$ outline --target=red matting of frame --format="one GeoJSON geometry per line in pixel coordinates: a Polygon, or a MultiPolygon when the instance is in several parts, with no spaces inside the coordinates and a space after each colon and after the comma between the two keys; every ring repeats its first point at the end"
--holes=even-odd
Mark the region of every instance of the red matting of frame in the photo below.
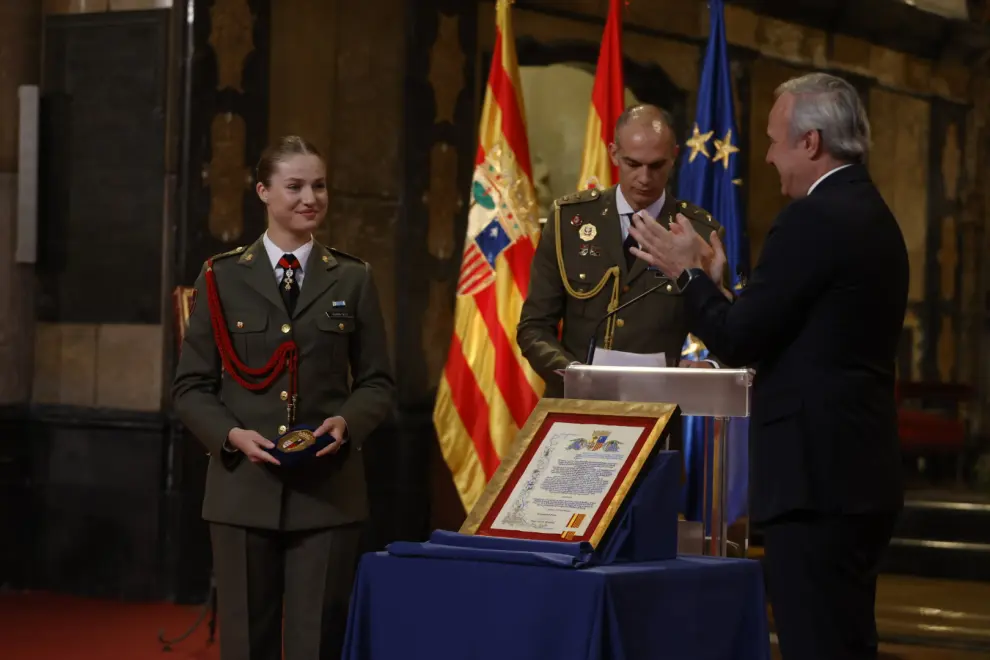
{"type": "Polygon", "coordinates": [[[546,417],[525,452],[514,467],[512,472],[474,534],[485,536],[566,542],[576,542],[589,541],[608,507],[642,449],[658,420],[652,417],[554,413],[550,412],[546,417]],[[600,507],[596,510],[584,533],[565,539],[558,533],[521,532],[510,530],[492,529],[491,525],[495,522],[504,505],[552,426],[557,423],[570,423],[621,426],[639,426],[642,430],[628,459],[619,471],[600,507]]]}

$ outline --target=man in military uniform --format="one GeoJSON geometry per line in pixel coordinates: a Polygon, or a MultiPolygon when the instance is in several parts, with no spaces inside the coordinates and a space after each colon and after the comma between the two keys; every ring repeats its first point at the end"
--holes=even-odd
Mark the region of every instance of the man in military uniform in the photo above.
{"type": "Polygon", "coordinates": [[[691,219],[699,235],[708,240],[712,231],[722,232],[720,225],[703,209],[676,199],[665,190],[679,150],[668,114],[653,105],[639,105],[625,111],[616,122],[614,143],[609,146],[611,161],[617,166],[619,183],[605,190],[589,189],[555,200],[552,215],[543,231],[533,262],[530,286],[517,329],[517,341],[525,358],[546,383],[546,397],[563,397],[563,382],[560,372],[574,362],[583,362],[591,339],[603,318],[618,306],[660,284],[658,290],[601,324],[596,345],[610,349],[643,354],[664,352],[669,364],[707,367],[711,364],[678,361],[688,331],[683,305],[674,282],[629,251],[637,244],[628,231],[632,215],[643,210],[666,226],[679,214],[691,219]]]}

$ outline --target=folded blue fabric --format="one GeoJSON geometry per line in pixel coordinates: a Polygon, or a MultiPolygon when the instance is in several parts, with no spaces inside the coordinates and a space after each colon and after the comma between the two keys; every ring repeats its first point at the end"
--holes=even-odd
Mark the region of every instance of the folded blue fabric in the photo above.
{"type": "Polygon", "coordinates": [[[590,544],[583,542],[559,542],[467,535],[438,529],[431,535],[430,540],[424,543],[406,542],[393,542],[385,548],[390,555],[401,557],[414,557],[456,559],[532,565],[555,566],[566,568],[582,568],[593,564],[594,551],[590,544]]]}

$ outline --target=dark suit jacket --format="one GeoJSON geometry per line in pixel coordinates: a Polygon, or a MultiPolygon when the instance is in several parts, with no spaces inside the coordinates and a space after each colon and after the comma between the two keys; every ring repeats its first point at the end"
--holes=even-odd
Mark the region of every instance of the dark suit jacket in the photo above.
{"type": "MultiPolygon", "coordinates": [[[[644,260],[636,259],[630,269],[626,264],[620,220],[616,206],[616,185],[603,191],[583,190],[554,201],[554,215],[543,230],[532,264],[529,288],[517,328],[517,343],[534,371],[546,382],[545,397],[563,397],[563,380],[555,371],[585,360],[589,342],[599,322],[607,314],[615,280],[607,271],[617,268],[619,283],[618,304],[622,304],[658,285],[660,289],[618,314],[611,349],[644,354],[663,352],[668,359],[679,358],[688,332],[683,303],[675,287],[661,273],[650,270],[644,260]],[[583,241],[579,232],[590,225],[595,229],[593,238],[583,241]],[[601,290],[586,299],[574,297],[568,289],[580,295],[590,294],[597,288],[601,290]],[[562,335],[557,335],[562,320],[562,335]]],[[[721,231],[721,225],[704,209],[676,199],[668,192],[658,221],[666,227],[678,212],[689,218],[698,233],[708,240],[712,231],[721,231]]],[[[597,345],[603,346],[604,323],[597,333],[597,345]]]]}
{"type": "Polygon", "coordinates": [[[900,228],[863,166],[853,165],[828,175],[809,196],[789,203],[774,222],[746,289],[730,304],[707,277],[693,279],[684,292],[691,329],[725,365],[756,367],[750,425],[750,501],[752,519],[758,523],[795,510],[841,513],[890,512],[902,507],[903,497],[895,399],[895,357],[906,309],[909,269],[907,252],[900,228]]]}
{"type": "Polygon", "coordinates": [[[360,521],[368,515],[361,444],[391,411],[394,389],[381,310],[369,266],[361,260],[315,243],[305,268],[299,298],[291,319],[284,305],[264,246],[260,238],[254,245],[214,257],[213,267],[218,293],[234,350],[249,368],[263,367],[281,343],[291,338],[298,344],[299,360],[296,424],[320,425],[326,417],[343,416],[348,426],[348,443],[335,455],[316,458],[306,466],[287,468],[254,464],[221,448],[232,427],[250,428],[271,441],[285,431],[288,373],[284,371],[268,389],[257,392],[246,389],[224,373],[212,331],[204,274],[196,280],[196,301],[182,347],[172,390],[176,414],[211,454],[202,515],[208,521],[256,528],[294,530],[328,527],[360,521]]]}

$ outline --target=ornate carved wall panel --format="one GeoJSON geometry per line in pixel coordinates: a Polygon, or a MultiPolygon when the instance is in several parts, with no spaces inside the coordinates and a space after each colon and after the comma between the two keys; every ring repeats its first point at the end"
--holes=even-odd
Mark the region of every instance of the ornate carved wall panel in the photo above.
{"type": "Polygon", "coordinates": [[[972,230],[972,217],[965,209],[966,164],[963,159],[962,147],[967,137],[966,125],[967,109],[962,105],[935,99],[932,103],[931,126],[931,174],[928,186],[930,193],[930,253],[934,262],[928,275],[926,299],[934,331],[939,335],[935,351],[937,367],[932,375],[945,382],[953,382],[970,377],[968,363],[977,347],[968,339],[970,322],[964,316],[963,278],[965,251],[964,237],[972,230]]]}
{"type": "Polygon", "coordinates": [[[408,12],[405,0],[378,0],[374,2],[351,2],[337,0],[334,25],[327,27],[333,31],[337,46],[333,79],[337,92],[332,105],[334,153],[339,154],[332,161],[332,190],[349,195],[396,199],[402,192],[402,130],[404,115],[403,78],[409,64],[403,56],[408,28],[404,19],[417,3],[409,3],[408,12]]]}
{"type": "Polygon", "coordinates": [[[909,305],[904,321],[903,344],[899,353],[898,367],[900,380],[921,381],[923,377],[923,363],[925,354],[926,338],[926,331],[919,313],[921,309],[920,305],[909,305]]]}
{"type": "Polygon", "coordinates": [[[346,9],[351,4],[327,0],[279,0],[271,5],[270,52],[270,66],[273,74],[270,78],[269,113],[269,136],[272,141],[280,136],[292,134],[303,136],[316,146],[328,158],[333,148],[334,124],[334,102],[338,96],[335,86],[336,57],[339,25],[335,15],[338,5],[346,9]]]}
{"type": "Polygon", "coordinates": [[[192,39],[193,56],[191,64],[187,125],[188,143],[180,185],[180,211],[173,254],[177,285],[192,285],[204,260],[212,255],[252,241],[264,230],[264,213],[254,191],[253,169],[268,139],[269,19],[269,0],[203,0],[195,3],[192,39]]]}
{"type": "Polygon", "coordinates": [[[216,56],[217,67],[218,89],[229,89],[243,94],[244,88],[242,83],[245,59],[254,50],[253,35],[254,17],[247,0],[214,0],[214,5],[210,8],[211,28],[209,42],[216,56]]]}
{"type": "Polygon", "coordinates": [[[467,58],[460,43],[460,16],[440,14],[436,38],[430,50],[429,80],[435,96],[436,122],[454,122],[458,97],[465,87],[465,76],[464,67],[467,58]]]}
{"type": "Polygon", "coordinates": [[[930,104],[926,101],[874,87],[869,96],[871,125],[873,130],[873,146],[869,166],[873,178],[901,226],[908,249],[911,273],[908,299],[919,302],[925,298],[925,277],[927,261],[929,154],[929,134],[930,104]]]}
{"type": "Polygon", "coordinates": [[[400,388],[400,404],[431,411],[434,394],[450,341],[450,321],[466,223],[467,201],[476,149],[477,113],[476,101],[487,71],[476,77],[477,5],[453,0],[424,0],[414,3],[414,28],[409,45],[405,82],[405,205],[398,235],[400,248],[399,275],[406,293],[399,302],[399,317],[404,329],[403,347],[397,358],[403,378],[400,388]]]}
{"type": "Polygon", "coordinates": [[[941,151],[941,170],[944,196],[947,201],[958,201],[958,192],[961,181],[961,159],[962,153],[959,141],[959,128],[955,122],[951,122],[947,126],[941,151]]]}
{"type": "Polygon", "coordinates": [[[970,420],[975,431],[985,436],[990,428],[990,320],[990,261],[986,257],[990,252],[990,156],[990,76],[984,75],[974,79],[970,91],[972,104],[966,122],[967,139],[963,141],[966,167],[964,201],[965,239],[964,250],[963,301],[965,317],[963,349],[970,382],[977,388],[977,397],[970,420]]]}
{"type": "Polygon", "coordinates": [[[455,243],[455,224],[458,214],[464,207],[465,191],[458,189],[458,166],[468,167],[470,163],[460,163],[456,149],[446,142],[436,142],[431,150],[430,157],[430,186],[422,201],[428,208],[429,225],[428,236],[428,251],[436,259],[445,260],[460,254],[459,246],[455,243]]]}
{"type": "Polygon", "coordinates": [[[939,296],[942,302],[953,303],[956,298],[956,283],[959,272],[958,229],[955,217],[950,215],[941,219],[941,234],[939,238],[940,245],[937,254],[937,259],[939,267],[939,281],[940,285],[939,296]]]}
{"type": "Polygon", "coordinates": [[[210,208],[208,224],[211,236],[226,243],[243,238],[244,208],[244,189],[250,189],[253,179],[250,168],[245,165],[246,125],[242,116],[231,113],[216,114],[211,122],[210,139],[212,160],[203,168],[203,183],[210,190],[210,208]]]}
{"type": "Polygon", "coordinates": [[[957,351],[956,331],[953,314],[947,313],[942,316],[937,351],[937,372],[939,380],[943,382],[953,382],[955,378],[957,351]]]}

